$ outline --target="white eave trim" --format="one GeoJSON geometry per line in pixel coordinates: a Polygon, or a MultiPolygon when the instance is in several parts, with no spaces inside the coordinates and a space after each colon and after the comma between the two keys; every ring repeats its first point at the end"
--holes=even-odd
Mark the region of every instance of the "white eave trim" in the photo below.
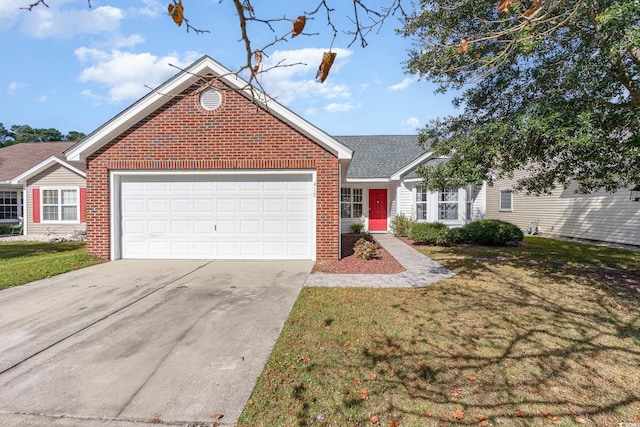
{"type": "Polygon", "coordinates": [[[428,160],[433,154],[433,152],[426,152],[404,167],[391,176],[391,180],[400,180],[403,175],[409,172],[415,168],[422,163],[428,160]]]}
{"type": "Polygon", "coordinates": [[[54,165],[58,164],[79,175],[86,179],[86,173],[73,166],[54,156],[52,156],[38,164],[21,174],[11,180],[11,184],[16,184],[16,185],[25,183],[28,179],[44,171],[54,165]]]}
{"type": "Polygon", "coordinates": [[[65,152],[69,161],[82,161],[108,143],[169,101],[174,98],[173,94],[178,94],[201,78],[200,76],[210,73],[220,77],[223,81],[251,100],[254,96],[260,99],[265,109],[313,140],[326,149],[341,159],[352,159],[353,151],[310,123],[255,88],[251,91],[249,84],[234,73],[209,57],[205,55],[189,67],[173,77],[135,103],[78,143],[65,152]]]}
{"type": "Polygon", "coordinates": [[[345,182],[352,183],[363,183],[370,182],[375,183],[384,182],[388,182],[392,181],[388,178],[347,178],[346,177],[345,182]]]}

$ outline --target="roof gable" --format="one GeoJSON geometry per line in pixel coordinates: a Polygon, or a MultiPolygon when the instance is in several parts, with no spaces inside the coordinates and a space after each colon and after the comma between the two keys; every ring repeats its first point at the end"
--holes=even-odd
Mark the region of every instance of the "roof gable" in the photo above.
{"type": "Polygon", "coordinates": [[[383,180],[400,179],[400,175],[407,173],[432,155],[428,147],[422,147],[418,145],[418,135],[373,135],[371,136],[339,136],[335,138],[348,146],[355,152],[346,176],[346,180],[385,179],[383,180]]]}
{"type": "Polygon", "coordinates": [[[48,164],[45,168],[51,166],[54,162],[62,165],[81,174],[85,172],[85,162],[67,162],[64,152],[75,144],[72,142],[43,142],[41,143],[22,143],[0,148],[0,182],[9,183],[17,183],[19,178],[27,172],[38,166],[42,167],[48,164]]]}
{"type": "Polygon", "coordinates": [[[175,97],[167,94],[179,94],[206,75],[211,74],[217,77],[223,82],[249,99],[257,99],[262,108],[308,137],[321,146],[341,159],[351,159],[353,152],[349,148],[263,93],[255,89],[251,90],[249,84],[234,73],[208,56],[204,56],[180,72],[93,132],[66,152],[68,160],[83,160],[139,122],[175,97]]]}

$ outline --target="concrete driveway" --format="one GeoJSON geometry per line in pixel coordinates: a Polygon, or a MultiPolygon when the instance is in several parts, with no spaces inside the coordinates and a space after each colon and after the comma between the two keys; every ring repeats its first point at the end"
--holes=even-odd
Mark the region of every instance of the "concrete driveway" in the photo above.
{"type": "Polygon", "coordinates": [[[215,422],[214,414],[222,414],[221,424],[232,424],[237,420],[313,264],[309,261],[260,262],[236,261],[138,261],[122,260],[92,267],[0,292],[0,425],[126,425],[128,421],[189,424],[215,422]]]}

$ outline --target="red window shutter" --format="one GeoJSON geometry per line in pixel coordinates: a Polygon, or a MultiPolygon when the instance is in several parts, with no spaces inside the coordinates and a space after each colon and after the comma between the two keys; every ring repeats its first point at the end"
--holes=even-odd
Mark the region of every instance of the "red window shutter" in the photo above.
{"type": "Polygon", "coordinates": [[[80,188],[80,222],[86,222],[86,188],[80,188]]]}
{"type": "Polygon", "coordinates": [[[32,196],[33,218],[33,222],[35,223],[39,223],[40,221],[40,189],[35,187],[32,191],[32,196]]]}

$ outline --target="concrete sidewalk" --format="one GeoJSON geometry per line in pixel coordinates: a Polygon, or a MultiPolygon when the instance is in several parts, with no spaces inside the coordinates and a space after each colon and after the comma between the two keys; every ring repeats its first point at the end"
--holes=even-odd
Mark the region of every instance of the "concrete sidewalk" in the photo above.
{"type": "Polygon", "coordinates": [[[306,281],[304,286],[337,287],[369,287],[373,288],[404,287],[413,288],[426,286],[453,276],[453,272],[432,260],[410,246],[396,238],[391,234],[375,234],[375,239],[405,268],[404,272],[393,274],[310,274],[306,281]]]}

